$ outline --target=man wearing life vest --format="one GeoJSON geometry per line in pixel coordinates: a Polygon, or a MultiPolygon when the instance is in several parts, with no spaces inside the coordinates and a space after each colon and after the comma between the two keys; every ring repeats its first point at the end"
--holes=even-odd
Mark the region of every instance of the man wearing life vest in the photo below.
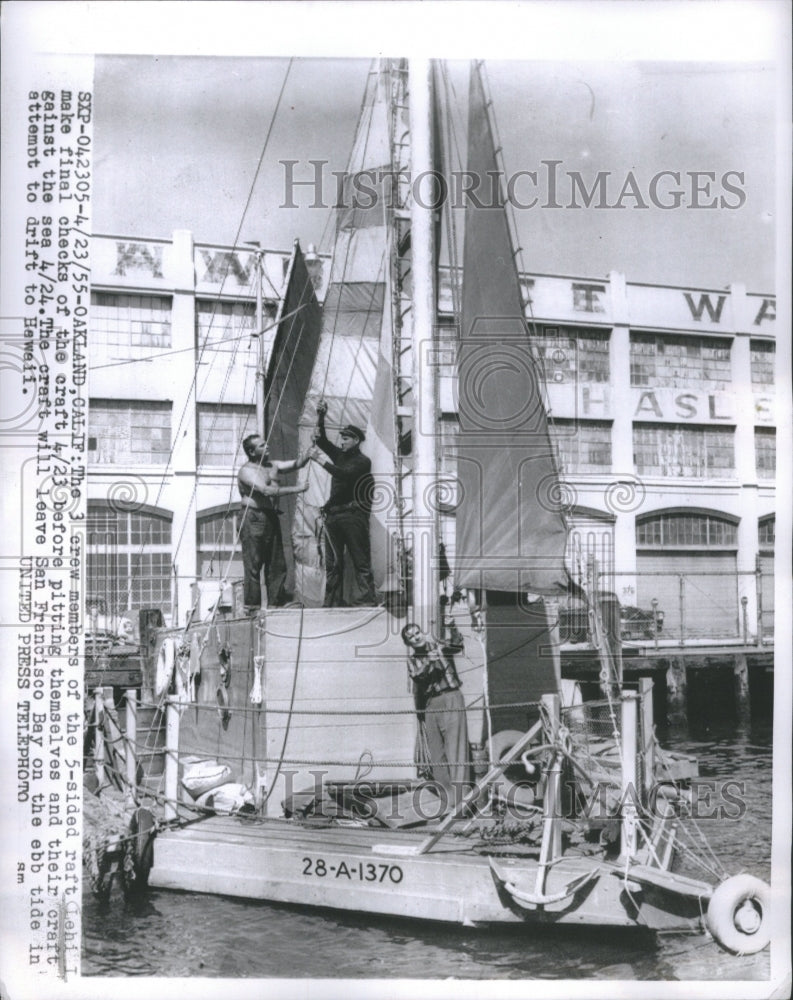
{"type": "Polygon", "coordinates": [[[452,654],[462,651],[462,644],[440,644],[425,636],[417,624],[408,622],[401,631],[403,640],[410,650],[408,664],[409,674],[413,683],[420,722],[424,727],[432,777],[442,788],[446,796],[446,808],[453,809],[469,788],[469,748],[464,698],[460,689],[461,685],[452,654]]]}
{"type": "Polygon", "coordinates": [[[242,549],[244,576],[243,588],[246,614],[254,614],[261,606],[261,571],[264,567],[268,607],[280,607],[286,602],[285,584],[287,568],[284,554],[277,502],[279,496],[304,492],[308,487],[308,483],[297,486],[282,486],[278,480],[279,473],[293,471],[307,465],[309,454],[287,461],[274,461],[270,459],[266,441],[258,434],[250,434],[242,441],[243,447],[248,460],[238,471],[238,486],[241,498],[241,510],[240,541],[242,549]]]}

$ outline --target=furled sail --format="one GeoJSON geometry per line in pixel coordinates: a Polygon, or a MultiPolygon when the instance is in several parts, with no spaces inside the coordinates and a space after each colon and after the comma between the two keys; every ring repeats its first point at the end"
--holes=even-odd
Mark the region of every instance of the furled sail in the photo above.
{"type": "MultiPolygon", "coordinates": [[[[327,403],[326,428],[332,441],[341,427],[350,422],[368,432],[360,450],[371,459],[375,486],[373,512],[370,521],[375,587],[381,591],[399,586],[390,570],[392,509],[377,503],[382,493],[393,496],[394,452],[386,426],[393,386],[389,373],[391,345],[390,252],[387,207],[382,180],[389,177],[391,160],[389,120],[390,76],[387,68],[370,74],[352,154],[341,188],[330,277],[324,303],[319,347],[300,421],[300,448],[309,448],[316,423],[316,406],[321,399],[327,403]],[[370,425],[376,380],[379,397],[378,408],[370,425]]],[[[324,584],[320,510],[329,494],[329,475],[314,462],[309,467],[309,490],[298,497],[293,532],[295,563],[295,597],[307,606],[322,604],[324,584]]]]}
{"type": "MultiPolygon", "coordinates": [[[[267,439],[272,458],[287,460],[295,458],[300,448],[299,422],[317,353],[321,323],[321,311],[315,292],[315,284],[297,240],[288,267],[286,287],[279,307],[278,324],[268,361],[264,387],[267,439]]],[[[288,573],[287,588],[290,592],[294,589],[294,560],[291,539],[295,510],[295,495],[285,495],[278,500],[282,513],[282,533],[288,573]]]]}
{"type": "Polygon", "coordinates": [[[540,387],[540,376],[531,353],[514,254],[500,191],[491,192],[491,179],[500,176],[480,73],[475,67],[470,80],[467,172],[480,182],[476,194],[466,204],[461,329],[458,359],[459,399],[458,474],[460,499],[456,517],[456,585],[490,591],[555,594],[566,589],[565,553],[566,529],[558,504],[558,480],[540,387]]]}

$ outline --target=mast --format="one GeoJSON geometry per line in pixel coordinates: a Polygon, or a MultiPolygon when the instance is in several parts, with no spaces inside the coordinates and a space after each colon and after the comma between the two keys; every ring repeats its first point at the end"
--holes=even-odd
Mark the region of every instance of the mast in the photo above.
{"type": "Polygon", "coordinates": [[[255,319],[257,343],[256,390],[256,429],[258,433],[266,437],[267,431],[265,424],[265,359],[264,355],[262,270],[263,252],[258,245],[255,252],[256,302],[256,315],[255,319]]]}
{"type": "Polygon", "coordinates": [[[409,101],[411,140],[411,177],[414,185],[411,212],[412,272],[413,279],[412,364],[414,415],[412,430],[412,445],[414,465],[413,486],[413,563],[411,600],[414,620],[426,631],[432,624],[438,599],[437,466],[434,366],[430,365],[436,318],[436,262],[434,212],[432,207],[426,207],[414,196],[420,178],[433,176],[433,95],[432,62],[427,59],[416,59],[409,62],[409,101]]]}

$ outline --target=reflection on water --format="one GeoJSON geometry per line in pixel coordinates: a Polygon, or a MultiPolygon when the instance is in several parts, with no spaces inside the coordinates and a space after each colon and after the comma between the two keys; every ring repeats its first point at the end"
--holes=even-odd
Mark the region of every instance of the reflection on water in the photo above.
{"type": "MultiPolygon", "coordinates": [[[[587,928],[511,927],[477,931],[421,922],[297,908],[204,895],[153,890],[135,906],[126,906],[115,892],[109,905],[100,905],[86,892],[83,913],[83,975],[337,978],[585,979],[682,980],[710,979],[761,980],[769,978],[768,952],[740,958],[729,956],[706,936],[664,935],[587,928]]],[[[771,734],[769,726],[731,727],[728,732],[711,731],[697,739],[671,731],[660,735],[667,746],[697,756],[702,778],[739,782],[747,807],[741,817],[733,807],[719,820],[702,819],[700,825],[719,860],[731,874],[746,869],[766,880],[770,877],[771,795],[771,734]]]]}

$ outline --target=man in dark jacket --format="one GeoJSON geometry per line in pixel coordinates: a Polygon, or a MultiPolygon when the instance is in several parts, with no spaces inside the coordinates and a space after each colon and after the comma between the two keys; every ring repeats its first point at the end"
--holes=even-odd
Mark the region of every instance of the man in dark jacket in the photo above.
{"type": "Polygon", "coordinates": [[[469,788],[469,752],[465,704],[452,653],[462,651],[462,645],[456,642],[442,645],[425,636],[417,624],[408,622],[401,631],[403,640],[410,650],[408,664],[410,676],[413,682],[419,718],[424,726],[432,778],[445,790],[447,808],[454,808],[469,788]]]}
{"type": "Polygon", "coordinates": [[[376,603],[371,561],[369,530],[372,485],[371,462],[359,449],[365,435],[361,429],[349,423],[340,430],[338,447],[327,439],[324,421],[328,406],[322,401],[317,407],[317,430],[314,444],[328,456],[329,462],[312,452],[311,457],[332,475],[330,494],[322,510],[325,518],[324,529],[324,546],[326,578],[324,607],[355,606],[370,606],[376,603]],[[354,576],[352,592],[345,601],[343,591],[345,554],[350,558],[354,576]]]}

